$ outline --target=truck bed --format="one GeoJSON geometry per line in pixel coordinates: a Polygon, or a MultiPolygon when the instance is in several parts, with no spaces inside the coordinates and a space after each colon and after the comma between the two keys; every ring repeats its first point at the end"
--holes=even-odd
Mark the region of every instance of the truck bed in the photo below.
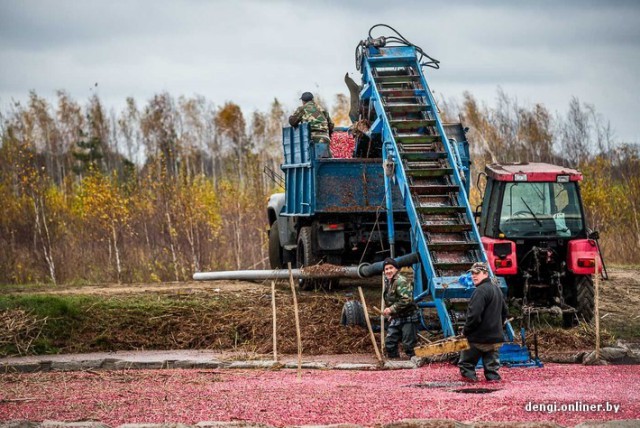
{"type": "MultiPolygon", "coordinates": [[[[283,128],[285,161],[282,166],[285,176],[285,192],[286,203],[281,215],[290,216],[309,216],[322,213],[351,213],[374,212],[379,209],[385,210],[384,201],[385,189],[382,159],[376,158],[330,159],[315,159],[314,147],[309,144],[308,127],[303,125],[297,128],[283,128]]],[[[404,207],[399,191],[394,187],[393,199],[398,211],[403,211],[404,207]]]]}

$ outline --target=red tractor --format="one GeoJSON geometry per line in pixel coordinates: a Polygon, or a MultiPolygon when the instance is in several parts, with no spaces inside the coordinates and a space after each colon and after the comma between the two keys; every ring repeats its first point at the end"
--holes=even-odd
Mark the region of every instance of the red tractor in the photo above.
{"type": "Polygon", "coordinates": [[[487,166],[484,174],[487,180],[483,200],[481,205],[479,229],[488,260],[496,275],[504,277],[508,285],[509,295],[517,303],[521,304],[526,323],[532,314],[543,313],[562,315],[565,325],[570,325],[580,319],[590,321],[594,314],[594,287],[591,277],[597,264],[601,273],[603,265],[598,243],[598,234],[589,230],[586,223],[578,183],[584,178],[578,170],[542,163],[519,163],[515,164],[492,164],[487,166]]]}

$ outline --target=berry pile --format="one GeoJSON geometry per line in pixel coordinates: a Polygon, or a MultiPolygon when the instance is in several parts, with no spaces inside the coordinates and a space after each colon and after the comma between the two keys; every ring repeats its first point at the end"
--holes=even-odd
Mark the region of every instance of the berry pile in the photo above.
{"type": "Polygon", "coordinates": [[[330,148],[333,158],[337,158],[348,159],[352,158],[355,146],[355,141],[352,135],[347,132],[333,132],[331,137],[330,148]]]}

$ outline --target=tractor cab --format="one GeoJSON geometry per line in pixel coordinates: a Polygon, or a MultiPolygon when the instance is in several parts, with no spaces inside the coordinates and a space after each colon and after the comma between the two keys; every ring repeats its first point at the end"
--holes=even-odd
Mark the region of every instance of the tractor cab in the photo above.
{"type": "Polygon", "coordinates": [[[487,184],[482,208],[481,225],[481,233],[485,236],[495,238],[543,239],[548,238],[575,238],[587,235],[578,184],[583,178],[581,173],[573,169],[563,168],[547,164],[534,164],[490,165],[486,166],[487,184]]]}
{"type": "Polygon", "coordinates": [[[598,254],[597,244],[587,229],[578,183],[583,179],[582,173],[574,169],[543,163],[519,163],[515,164],[492,164],[487,166],[485,172],[487,180],[480,215],[479,229],[488,260],[496,275],[504,277],[507,282],[510,297],[520,300],[525,313],[548,312],[564,316],[567,321],[576,320],[577,316],[588,321],[593,317],[593,286],[591,279],[598,254]]]}

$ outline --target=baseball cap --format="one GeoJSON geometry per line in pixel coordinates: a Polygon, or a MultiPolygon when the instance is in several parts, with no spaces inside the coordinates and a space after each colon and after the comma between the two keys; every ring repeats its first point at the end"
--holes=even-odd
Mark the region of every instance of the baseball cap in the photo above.
{"type": "Polygon", "coordinates": [[[475,273],[482,272],[489,272],[489,270],[487,264],[483,262],[475,262],[467,272],[475,273]]]}

